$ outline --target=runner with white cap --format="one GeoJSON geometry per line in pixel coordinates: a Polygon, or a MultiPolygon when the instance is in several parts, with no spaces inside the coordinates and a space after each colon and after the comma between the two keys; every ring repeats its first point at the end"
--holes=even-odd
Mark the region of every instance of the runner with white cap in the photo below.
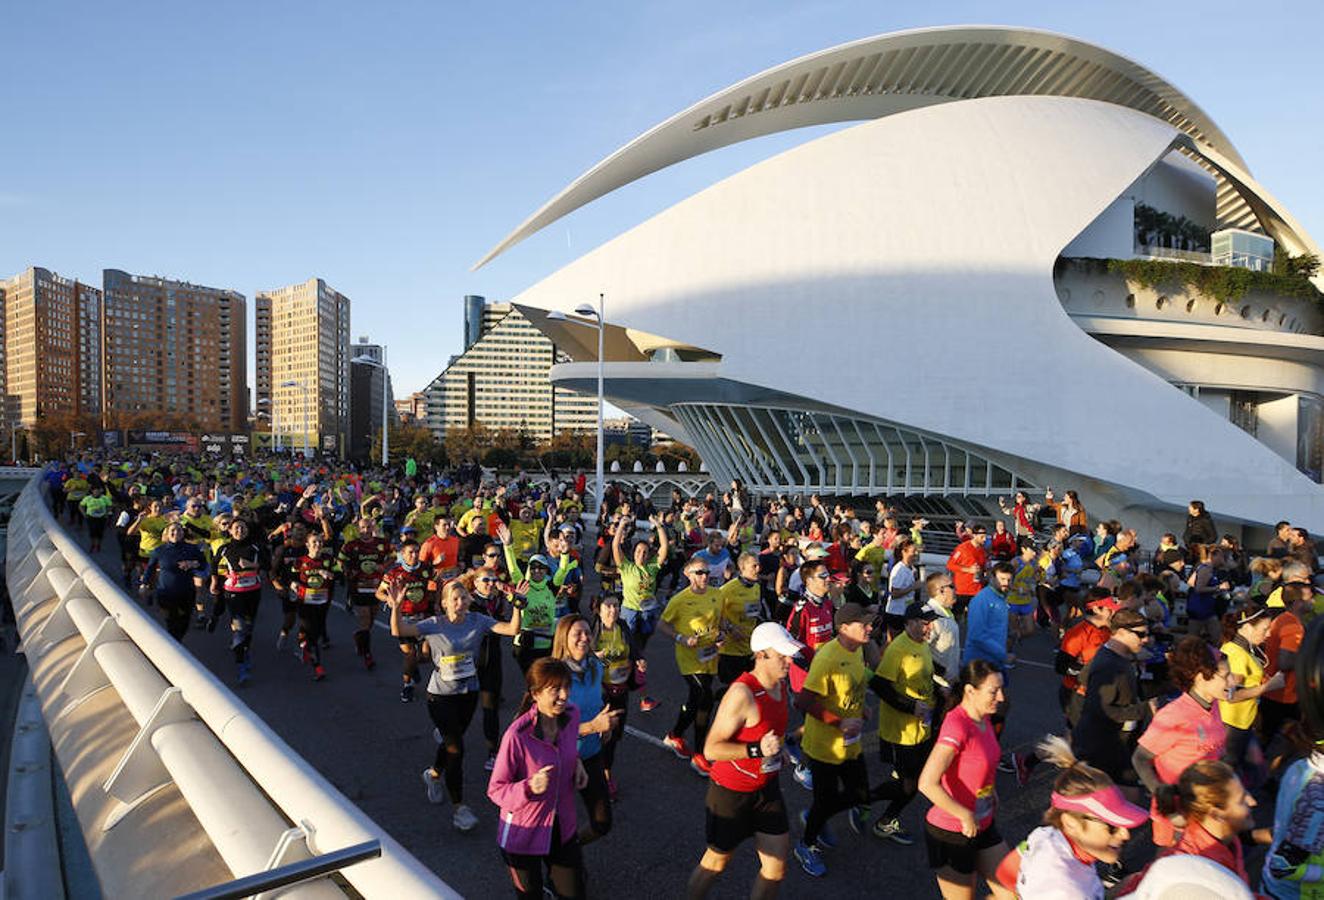
{"type": "Polygon", "coordinates": [[[763,623],[754,628],[749,640],[754,659],[753,669],[737,677],[722,698],[702,752],[712,764],[707,800],[707,850],[690,877],[687,896],[701,899],[726,867],[734,850],[746,839],[753,836],[761,868],[750,896],[757,898],[775,897],[783,878],[789,846],[789,823],[779,781],[782,758],[782,743],[787,726],[789,689],[786,679],[791,659],[804,648],[778,623],[763,623]]]}

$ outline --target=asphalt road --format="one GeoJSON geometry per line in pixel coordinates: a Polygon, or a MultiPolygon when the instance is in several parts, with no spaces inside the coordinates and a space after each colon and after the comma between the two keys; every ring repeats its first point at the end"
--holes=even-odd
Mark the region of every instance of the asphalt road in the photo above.
{"type": "MultiPolygon", "coordinates": [[[[254,680],[235,692],[329,780],[449,884],[469,897],[503,896],[509,883],[495,844],[497,810],[485,796],[484,743],[477,715],[466,743],[466,800],[481,820],[475,831],[464,835],[452,829],[450,804],[428,805],[419,773],[432,762],[435,745],[424,701],[400,702],[398,655],[382,622],[373,637],[377,669],[368,673],[357,660],[352,642],[353,620],[337,603],[327,623],[333,646],[323,654],[329,677],[318,684],[289,651],[276,651],[280,605],[268,590],[260,608],[254,643],[254,680]]],[[[680,897],[688,874],[704,851],[704,796],[707,783],[670,752],[641,737],[627,736],[617,755],[616,774],[620,790],[612,833],[584,850],[592,896],[680,897]]],[[[827,854],[828,875],[813,880],[791,859],[783,896],[808,896],[812,890],[843,898],[877,896],[881,889],[911,898],[939,898],[922,843],[922,818],[928,802],[917,797],[902,819],[919,840],[910,848],[851,833],[842,815],[830,823],[840,845],[827,854]]],[[[1056,701],[1050,635],[1040,633],[1026,642],[1010,684],[1011,709],[1003,749],[1028,748],[1048,731],[1062,728],[1056,701]]],[[[628,725],[659,739],[671,725],[684,696],[670,644],[654,640],[648,650],[650,693],[664,702],[647,715],[632,708],[628,725]]],[[[999,827],[1010,844],[1036,827],[1047,804],[1053,772],[1042,766],[1025,789],[1018,789],[1013,775],[999,775],[999,827]]],[[[224,622],[215,634],[192,630],[184,642],[200,661],[233,687],[236,681],[224,622]]],[[[758,863],[748,845],[739,852],[712,897],[745,897],[758,863]]],[[[513,660],[507,656],[503,728],[519,700],[520,673],[513,660]]],[[[809,805],[809,795],[785,773],[782,788],[793,816],[809,805]]],[[[878,759],[876,735],[865,739],[872,781],[888,776],[878,759]]],[[[98,561],[116,578],[119,573],[118,549],[110,536],[98,561]]],[[[1147,831],[1133,839],[1130,857],[1146,858],[1147,831]]]]}

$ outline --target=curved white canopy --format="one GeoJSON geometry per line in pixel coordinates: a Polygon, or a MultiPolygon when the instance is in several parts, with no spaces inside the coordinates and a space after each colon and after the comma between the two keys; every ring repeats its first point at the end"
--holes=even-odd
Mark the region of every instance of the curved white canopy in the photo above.
{"type": "MultiPolygon", "coordinates": [[[[1114,52],[1070,37],[1033,29],[996,26],[954,26],[917,29],[871,37],[813,53],[767,70],[715,94],[649,130],[583,174],[515,229],[474,266],[481,267],[505,250],[580,207],[628,183],[679,162],[740,141],[805,126],[880,118],[923,106],[989,96],[1036,95],[1086,98],[1117,104],[1148,114],[1188,134],[1200,148],[1208,148],[1246,172],[1250,171],[1226,135],[1192,100],[1156,73],[1114,52]]],[[[1253,225],[1255,218],[1238,190],[1219,190],[1219,221],[1240,226],[1253,225]]]]}

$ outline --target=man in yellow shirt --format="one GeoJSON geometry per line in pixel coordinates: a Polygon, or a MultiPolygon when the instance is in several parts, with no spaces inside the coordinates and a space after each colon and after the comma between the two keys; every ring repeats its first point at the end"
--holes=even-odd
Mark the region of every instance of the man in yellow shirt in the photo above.
{"type": "Polygon", "coordinates": [[[866,563],[874,569],[871,581],[874,592],[878,593],[882,580],[883,574],[890,571],[889,560],[891,554],[884,546],[886,535],[880,528],[873,536],[870,542],[856,552],[855,559],[866,563]]]}
{"type": "Polygon", "coordinates": [[[873,828],[874,835],[904,845],[914,844],[914,838],[900,825],[899,814],[917,793],[919,777],[933,744],[932,717],[937,698],[931,649],[928,643],[933,622],[939,614],[922,603],[914,602],[904,612],[904,628],[885,649],[870,687],[880,698],[878,731],[882,757],[892,765],[896,777],[876,788],[870,797],[871,801],[886,799],[890,803],[873,828]]]}
{"type": "Polygon", "coordinates": [[[742,553],[737,561],[737,576],[717,590],[721,600],[720,629],[724,639],[720,646],[717,671],[719,682],[728,686],[743,673],[752,669],[753,659],[749,641],[755,627],[764,619],[760,585],[758,581],[759,565],[757,556],[751,553],[742,553]]]}
{"type": "Polygon", "coordinates": [[[832,815],[851,809],[852,828],[863,829],[858,809],[867,805],[869,794],[867,772],[860,742],[867,714],[864,703],[870,676],[861,648],[870,640],[874,615],[864,607],[848,601],[835,614],[836,637],[816,650],[796,705],[806,714],[801,746],[813,776],[814,798],[810,809],[800,815],[804,833],[793,854],[807,873],[818,878],[826,873],[820,850],[837,843],[825,826],[832,815]]]}
{"type": "Polygon", "coordinates": [[[688,760],[697,773],[706,776],[710,765],[699,750],[691,750],[683,735],[693,725],[695,733],[695,747],[703,748],[714,702],[712,682],[717,671],[720,637],[721,599],[717,591],[708,589],[709,569],[702,560],[690,560],[684,571],[690,585],[671,597],[659,621],[657,632],[674,641],[677,667],[688,688],[687,698],[680,710],[675,725],[662,740],[678,757],[688,760]]]}

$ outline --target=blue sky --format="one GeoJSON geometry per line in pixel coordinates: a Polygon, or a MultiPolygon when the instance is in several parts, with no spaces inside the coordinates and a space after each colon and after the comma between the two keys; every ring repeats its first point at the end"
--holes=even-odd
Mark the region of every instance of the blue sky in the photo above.
{"type": "Polygon", "coordinates": [[[676,166],[601,199],[473,273],[470,265],[526,216],[587,168],[657,122],[736,80],[802,54],[872,34],[925,25],[972,23],[1016,24],[1056,30],[1098,43],[1157,70],[1200,104],[1230,136],[1258,178],[1318,240],[1324,239],[1324,184],[1321,180],[1324,3],[883,3],[661,2],[657,3],[243,2],[132,2],[8,3],[0,14],[0,106],[7,124],[0,146],[0,274],[7,276],[35,263],[99,285],[102,268],[113,267],[253,292],[320,276],[353,299],[353,331],[388,343],[397,396],[423,387],[461,347],[462,294],[505,299],[592,247],[709,184],[813,135],[802,132],[761,139],[676,166]]]}

